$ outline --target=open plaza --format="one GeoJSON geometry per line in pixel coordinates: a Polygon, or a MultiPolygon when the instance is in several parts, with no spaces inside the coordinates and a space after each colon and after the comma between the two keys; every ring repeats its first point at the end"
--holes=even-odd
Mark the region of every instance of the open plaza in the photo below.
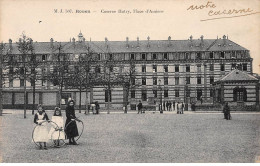
{"type": "MultiPolygon", "coordinates": [[[[245,163],[260,162],[260,112],[231,112],[232,120],[224,120],[223,113],[215,111],[209,112],[204,111],[198,112],[184,111],[184,114],[176,114],[176,112],[165,112],[161,115],[157,110],[156,112],[148,111],[143,114],[139,114],[135,111],[129,111],[126,115],[123,112],[111,110],[109,115],[104,111],[97,115],[80,113],[76,109],[76,115],[84,124],[84,129],[81,138],[77,141],[80,145],[66,145],[59,148],[48,147],[48,150],[40,150],[32,141],[32,132],[35,126],[30,110],[27,110],[27,119],[23,118],[23,110],[9,110],[5,109],[0,117],[0,143],[1,162],[9,163],[34,162],[41,162],[48,163],[53,162],[98,163],[125,162],[137,163],[152,162],[167,163],[171,162],[178,163],[188,163],[192,162],[201,163],[217,163],[238,162],[245,163]]],[[[53,111],[45,111],[51,119],[53,111]]],[[[83,127],[78,123],[79,131],[83,127]]],[[[62,111],[64,119],[66,114],[62,111]]]]}

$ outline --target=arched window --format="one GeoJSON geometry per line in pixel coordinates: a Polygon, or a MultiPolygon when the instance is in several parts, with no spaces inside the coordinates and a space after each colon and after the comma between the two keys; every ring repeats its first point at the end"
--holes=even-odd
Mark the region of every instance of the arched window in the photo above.
{"type": "Polygon", "coordinates": [[[238,101],[247,101],[247,93],[246,88],[242,87],[241,88],[237,87],[233,89],[233,99],[235,102],[238,101]]]}

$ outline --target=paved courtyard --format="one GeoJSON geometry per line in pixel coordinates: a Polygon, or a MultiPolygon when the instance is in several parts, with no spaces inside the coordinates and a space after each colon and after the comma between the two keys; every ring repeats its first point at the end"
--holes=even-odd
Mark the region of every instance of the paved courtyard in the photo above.
{"type": "MultiPolygon", "coordinates": [[[[126,114],[121,113],[117,113],[93,115],[86,115],[77,113],[77,115],[84,123],[85,128],[82,137],[78,140],[79,146],[67,145],[61,148],[50,148],[47,150],[39,150],[32,141],[31,135],[34,127],[33,120],[33,116],[28,113],[26,119],[23,118],[22,109],[18,113],[14,112],[6,112],[0,119],[0,154],[2,162],[92,162],[96,162],[100,163],[109,162],[162,162],[160,163],[170,162],[256,162],[260,148],[260,113],[232,113],[232,120],[228,121],[223,119],[223,114],[219,113],[197,113],[185,112],[185,114],[179,115],[172,113],[159,114],[158,112],[154,114],[150,112],[143,114],[130,113],[126,114]]],[[[47,112],[50,118],[53,112],[47,112]]]]}

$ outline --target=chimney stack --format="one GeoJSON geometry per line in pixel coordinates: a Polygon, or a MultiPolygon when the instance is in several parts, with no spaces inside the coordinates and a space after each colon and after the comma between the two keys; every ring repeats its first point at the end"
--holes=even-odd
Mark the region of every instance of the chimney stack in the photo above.
{"type": "Polygon", "coordinates": [[[150,47],[150,37],[148,36],[147,38],[148,42],[147,47],[150,47]]]}
{"type": "Polygon", "coordinates": [[[226,37],[227,36],[223,35],[224,47],[226,44],[226,37]]]}
{"type": "Polygon", "coordinates": [[[85,42],[85,38],[83,36],[83,42],[85,42]]]}
{"type": "Polygon", "coordinates": [[[140,46],[139,41],[139,37],[137,37],[137,47],[139,47],[140,46]]]}
{"type": "Polygon", "coordinates": [[[73,36],[72,41],[74,48],[75,46],[75,38],[73,36]]]}
{"type": "Polygon", "coordinates": [[[192,41],[193,37],[192,34],[190,37],[190,41],[192,41]]]}
{"type": "Polygon", "coordinates": [[[171,46],[171,36],[169,36],[168,39],[168,47],[171,46]]]}
{"type": "Polygon", "coordinates": [[[130,38],[126,37],[126,47],[129,48],[129,39],[130,38]]]}
{"type": "Polygon", "coordinates": [[[50,44],[51,48],[55,47],[53,45],[53,41],[54,41],[52,37],[50,40],[50,44]]]}
{"type": "Polygon", "coordinates": [[[9,49],[12,50],[12,41],[13,40],[9,39],[9,49]]]}
{"type": "Polygon", "coordinates": [[[200,45],[203,46],[204,44],[204,39],[203,41],[204,37],[202,34],[200,38],[201,40],[201,41],[200,45]]]}

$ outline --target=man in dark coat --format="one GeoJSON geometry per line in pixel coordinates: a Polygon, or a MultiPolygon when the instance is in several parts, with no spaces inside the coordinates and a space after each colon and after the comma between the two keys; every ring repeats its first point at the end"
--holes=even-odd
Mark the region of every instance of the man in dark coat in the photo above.
{"type": "Polygon", "coordinates": [[[96,114],[99,114],[99,111],[100,107],[98,101],[96,101],[95,104],[96,110],[96,114]]]}
{"type": "Polygon", "coordinates": [[[65,131],[66,135],[69,140],[69,144],[72,145],[78,145],[75,140],[74,138],[78,136],[79,136],[77,125],[75,120],[79,121],[76,117],[75,115],[74,102],[75,101],[71,100],[68,102],[68,106],[66,108],[66,117],[67,117],[65,125],[65,131]]]}
{"type": "Polygon", "coordinates": [[[223,108],[224,118],[224,119],[229,120],[231,120],[230,107],[228,106],[228,102],[226,102],[223,108]]]}
{"type": "Polygon", "coordinates": [[[138,109],[138,114],[141,113],[142,115],[142,106],[143,108],[141,101],[139,99],[139,104],[137,105],[138,109]]]}

